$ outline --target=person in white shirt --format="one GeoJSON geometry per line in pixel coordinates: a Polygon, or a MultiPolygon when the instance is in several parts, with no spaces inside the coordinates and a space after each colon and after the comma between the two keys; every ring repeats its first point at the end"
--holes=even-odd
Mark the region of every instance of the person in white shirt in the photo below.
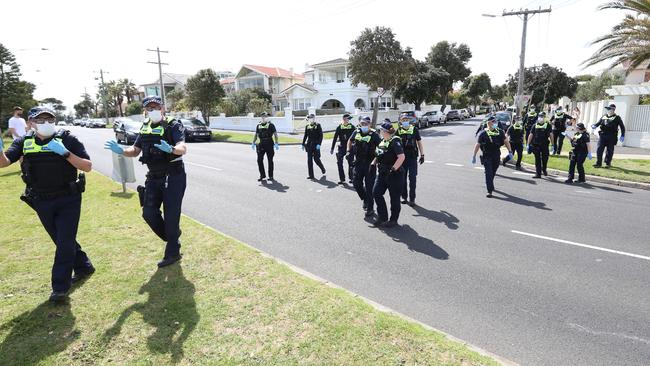
{"type": "Polygon", "coordinates": [[[21,107],[16,106],[14,109],[14,115],[8,121],[8,129],[12,136],[13,140],[23,137],[26,133],[27,127],[25,120],[21,116],[23,111],[21,107]]]}

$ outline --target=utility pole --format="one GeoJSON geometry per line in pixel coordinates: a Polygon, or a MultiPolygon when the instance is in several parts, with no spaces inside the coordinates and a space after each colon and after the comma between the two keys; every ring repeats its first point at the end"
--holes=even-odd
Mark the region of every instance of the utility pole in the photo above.
{"type": "Polygon", "coordinates": [[[163,63],[161,62],[160,53],[168,53],[168,51],[164,51],[159,49],[159,47],[156,47],[156,49],[147,49],[147,51],[154,52],[158,53],[157,54],[157,62],[154,62],[148,61],[148,63],[157,64],[159,69],[159,78],[161,93],[161,97],[163,105],[165,104],[165,95],[163,79],[162,70],[162,65],[168,65],[167,63],[163,63]]]}
{"type": "MultiPolygon", "coordinates": [[[[104,73],[108,74],[109,73],[102,70],[104,69],[99,70],[101,86],[102,94],[102,103],[103,101],[105,119],[107,126],[109,123],[108,109],[107,98],[107,91],[106,86],[104,80],[104,73]]],[[[97,78],[94,79],[97,80],[97,78]]]]}
{"type": "Polygon", "coordinates": [[[527,31],[527,24],[529,19],[536,14],[545,13],[551,13],[551,6],[547,9],[540,9],[534,10],[524,9],[519,11],[503,12],[502,16],[519,16],[523,21],[523,25],[521,45],[520,63],[518,79],[516,100],[517,102],[517,115],[519,115],[521,108],[521,100],[524,93],[525,56],[527,31]]]}

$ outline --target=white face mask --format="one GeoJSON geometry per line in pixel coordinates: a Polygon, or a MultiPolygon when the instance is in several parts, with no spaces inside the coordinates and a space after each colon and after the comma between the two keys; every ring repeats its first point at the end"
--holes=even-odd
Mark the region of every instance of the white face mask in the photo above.
{"type": "Polygon", "coordinates": [[[49,137],[53,136],[56,131],[56,127],[54,123],[50,123],[46,122],[47,123],[40,124],[36,124],[36,130],[39,135],[45,138],[49,138],[49,137]]]}
{"type": "Polygon", "coordinates": [[[153,122],[156,123],[161,121],[162,119],[162,111],[158,110],[147,111],[148,118],[153,122]]]}
{"type": "Polygon", "coordinates": [[[411,125],[410,124],[407,120],[406,122],[402,122],[401,124],[403,128],[407,128],[411,125]]]}
{"type": "Polygon", "coordinates": [[[607,110],[607,115],[609,116],[613,116],[615,114],[615,110],[611,109],[607,110]]]}
{"type": "Polygon", "coordinates": [[[262,122],[264,123],[268,122],[268,117],[262,117],[262,122]]]}

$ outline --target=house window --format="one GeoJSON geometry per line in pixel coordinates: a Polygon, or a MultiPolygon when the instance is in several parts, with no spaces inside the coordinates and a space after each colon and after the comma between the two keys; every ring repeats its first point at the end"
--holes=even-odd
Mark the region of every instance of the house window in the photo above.
{"type": "Polygon", "coordinates": [[[263,89],[264,87],[264,81],[262,77],[259,77],[255,78],[238,79],[239,88],[240,89],[249,89],[258,88],[263,89]]]}
{"type": "Polygon", "coordinates": [[[343,83],[345,78],[345,72],[343,71],[336,73],[336,79],[337,83],[343,83]]]}
{"type": "Polygon", "coordinates": [[[311,107],[311,99],[309,98],[294,98],[292,102],[293,110],[305,110],[311,107]]]}

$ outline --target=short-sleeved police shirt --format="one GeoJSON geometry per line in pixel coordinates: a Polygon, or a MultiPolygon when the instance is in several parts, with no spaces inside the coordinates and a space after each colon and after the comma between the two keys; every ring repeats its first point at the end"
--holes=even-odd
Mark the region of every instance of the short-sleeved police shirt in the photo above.
{"type": "MultiPolygon", "coordinates": [[[[183,125],[180,121],[174,120],[169,124],[169,128],[165,128],[163,138],[166,141],[172,141],[171,145],[174,146],[180,142],[185,142],[185,130],[183,125]]],[[[133,146],[141,149],[142,147],[141,135],[138,135],[135,141],[133,146]]],[[[145,124],[149,121],[145,120],[145,124]]],[[[154,125],[151,126],[158,126],[158,124],[154,125]]]]}
{"type": "MultiPolygon", "coordinates": [[[[77,156],[84,159],[90,159],[90,158],[83,144],[74,136],[70,134],[65,135],[61,141],[68,151],[77,156]]],[[[5,154],[11,163],[18,161],[23,155],[23,148],[25,137],[28,137],[32,135],[26,135],[15,140],[5,152],[5,154]]],[[[34,137],[35,143],[42,146],[48,144],[55,136],[42,140],[36,134],[34,137]]]]}

